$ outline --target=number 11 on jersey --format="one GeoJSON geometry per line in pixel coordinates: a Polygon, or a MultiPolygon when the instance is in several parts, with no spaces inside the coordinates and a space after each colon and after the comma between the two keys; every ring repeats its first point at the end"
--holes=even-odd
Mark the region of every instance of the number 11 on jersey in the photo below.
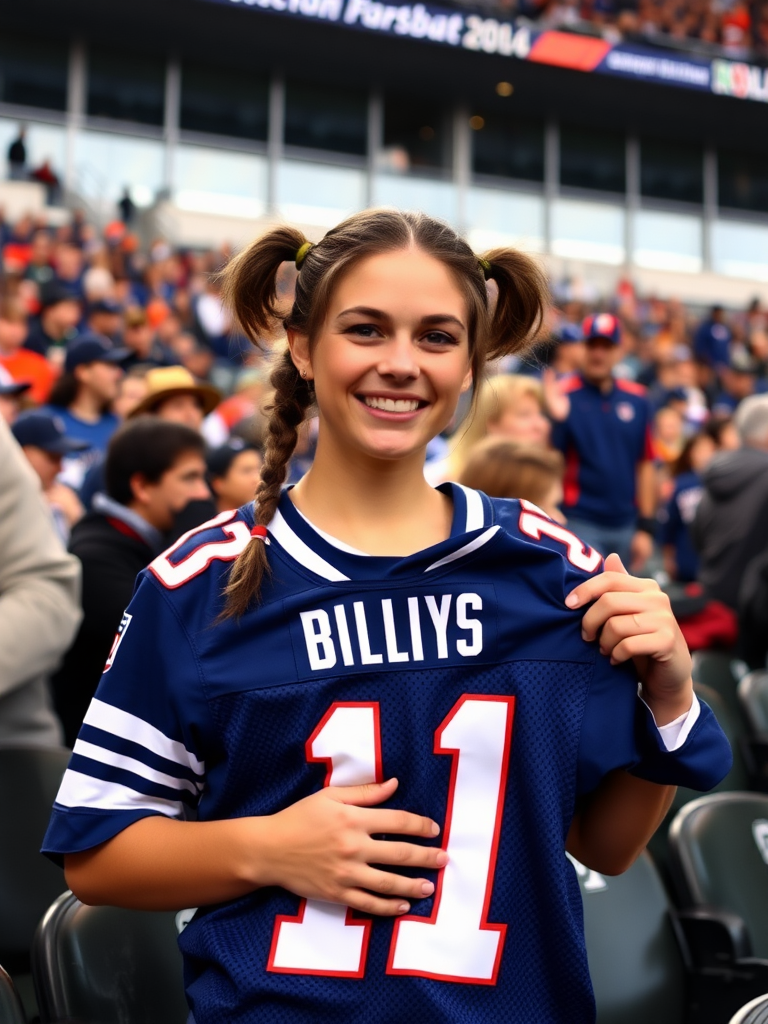
{"type": "MultiPolygon", "coordinates": [[[[437,980],[495,985],[507,925],[487,923],[508,772],[515,697],[463,695],[435,732],[434,753],[452,757],[443,844],[450,861],[439,874],[430,918],[409,915],[395,921],[386,973],[426,976],[437,980]]],[[[353,977],[363,977],[371,920],[355,920],[346,907],[303,899],[298,916],[277,918],[268,967],[271,971],[353,977]]],[[[350,785],[382,780],[378,704],[333,704],[306,744],[308,760],[329,762],[325,785],[350,785]]]]}

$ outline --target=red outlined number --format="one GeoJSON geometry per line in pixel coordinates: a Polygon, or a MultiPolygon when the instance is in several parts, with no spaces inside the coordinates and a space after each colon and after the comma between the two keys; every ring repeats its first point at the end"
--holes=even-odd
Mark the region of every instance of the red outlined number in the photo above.
{"type": "Polygon", "coordinates": [[[184,534],[174,545],[154,559],[149,568],[155,577],[168,589],[176,589],[203,572],[213,560],[231,561],[237,558],[251,540],[250,529],[242,519],[234,521],[237,514],[236,510],[221,513],[203,525],[184,534]],[[196,534],[220,526],[227,539],[204,544],[194,550],[177,564],[170,562],[170,556],[196,534]]]}
{"type": "Polygon", "coordinates": [[[549,519],[539,507],[528,501],[521,499],[520,503],[521,509],[518,526],[521,532],[532,539],[539,541],[544,536],[554,539],[565,546],[567,558],[572,565],[587,572],[595,572],[602,564],[602,555],[592,548],[584,544],[573,534],[562,526],[549,519]]]}
{"type": "MultiPolygon", "coordinates": [[[[488,922],[509,762],[515,697],[462,695],[435,733],[434,754],[453,757],[442,843],[450,859],[439,875],[431,917],[406,916],[395,922],[386,973],[423,976],[436,980],[495,985],[507,926],[488,922]]],[[[349,908],[303,899],[296,917],[277,917],[268,964],[268,971],[360,978],[364,973],[371,921],[353,919],[349,908]]],[[[307,760],[329,762],[325,785],[352,785],[383,779],[378,704],[333,704],[306,744],[307,760]]]]}
{"type": "MultiPolygon", "coordinates": [[[[342,905],[302,898],[297,916],[279,915],[276,920],[267,968],[271,972],[358,978],[363,977],[370,935],[371,919],[355,920],[350,909],[342,905]]],[[[309,762],[327,762],[327,771],[324,785],[357,785],[383,781],[380,738],[379,707],[377,703],[339,703],[332,704],[306,743],[306,757],[309,762]]]]}

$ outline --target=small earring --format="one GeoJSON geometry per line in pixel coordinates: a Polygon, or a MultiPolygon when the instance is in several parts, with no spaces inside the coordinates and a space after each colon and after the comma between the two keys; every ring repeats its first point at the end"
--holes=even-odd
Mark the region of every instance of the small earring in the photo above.
{"type": "Polygon", "coordinates": [[[306,379],[307,375],[307,373],[305,369],[302,369],[301,372],[301,377],[304,379],[306,379]]]}

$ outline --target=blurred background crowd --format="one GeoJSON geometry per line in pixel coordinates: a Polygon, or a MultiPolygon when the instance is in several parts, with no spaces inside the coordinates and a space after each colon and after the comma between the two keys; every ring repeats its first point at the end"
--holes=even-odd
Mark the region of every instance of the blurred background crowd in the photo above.
{"type": "MultiPolygon", "coordinates": [[[[54,707],[71,745],[103,668],[137,575],[165,546],[216,514],[251,500],[259,480],[265,407],[269,402],[269,353],[281,340],[267,337],[260,352],[238,335],[221,300],[217,275],[230,253],[176,249],[160,238],[144,249],[130,229],[131,211],[123,203],[115,220],[101,230],[76,211],[68,224],[49,229],[28,217],[0,225],[0,411],[41,486],[60,540],[83,563],[83,619],[53,680],[54,707]]],[[[701,308],[637,294],[629,281],[621,281],[611,296],[586,297],[572,281],[552,282],[553,308],[533,350],[495,365],[491,378],[479,384],[475,411],[466,402],[447,432],[431,444],[425,471],[434,484],[450,477],[500,497],[522,497],[534,502],[599,550],[618,549],[634,572],[652,574],[673,593],[692,648],[736,644],[740,616],[751,614],[738,587],[749,563],[763,556],[762,503],[768,496],[768,393],[768,326],[768,312],[756,299],[743,309],[701,308]],[[712,512],[696,537],[696,517],[714,457],[725,460],[734,508],[712,512]],[[607,412],[622,422],[620,448],[605,443],[607,412]],[[723,551],[725,527],[717,514],[738,520],[738,543],[723,551]]],[[[289,474],[293,483],[311,466],[316,422],[305,423],[289,474]]],[[[765,663],[763,630],[757,639],[741,629],[751,663],[765,663]]],[[[280,288],[290,302],[295,270],[286,264],[280,288]]],[[[56,743],[60,727],[51,710],[43,734],[56,743]]]]}

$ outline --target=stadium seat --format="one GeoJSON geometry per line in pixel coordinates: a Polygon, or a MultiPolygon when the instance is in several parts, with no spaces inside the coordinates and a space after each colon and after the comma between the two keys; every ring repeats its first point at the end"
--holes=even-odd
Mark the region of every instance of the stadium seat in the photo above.
{"type": "Polygon", "coordinates": [[[768,995],[761,996],[751,1001],[740,1009],[731,1019],[729,1024],[768,1024],[768,995]]]}
{"type": "Polygon", "coordinates": [[[0,752],[0,820],[6,823],[0,832],[0,961],[12,976],[30,1017],[35,1013],[34,996],[29,964],[30,949],[36,926],[52,900],[66,888],[61,870],[39,853],[53,803],[71,752],[64,748],[22,747],[1,747],[0,752]]]}
{"type": "Polygon", "coordinates": [[[586,943],[597,1008],[597,1024],[681,1024],[685,1019],[687,972],[663,885],[651,858],[644,853],[623,876],[605,877],[575,862],[582,894],[586,943]]]}
{"type": "Polygon", "coordinates": [[[756,787],[763,791],[768,791],[768,670],[748,672],[739,682],[737,692],[741,707],[748,726],[749,736],[748,754],[750,762],[750,770],[756,787]]]}
{"type": "Polygon", "coordinates": [[[123,910],[110,907],[90,907],[80,903],[72,893],[66,892],[55,901],[40,923],[33,946],[33,973],[42,1023],[47,1024],[63,1020],[77,1020],[79,1024],[123,1024],[128,1021],[143,1024],[185,1024],[189,1013],[183,989],[181,955],[176,942],[175,914],[123,910]]]}
{"type": "Polygon", "coordinates": [[[768,959],[768,795],[741,792],[710,794],[690,803],[681,810],[672,824],[669,835],[671,873],[683,906],[714,908],[724,911],[738,920],[738,929],[743,932],[742,955],[768,959]]]}
{"type": "Polygon", "coordinates": [[[25,1024],[26,1018],[20,998],[10,976],[0,967],[0,1024],[25,1024]]]}
{"type": "Polygon", "coordinates": [[[708,686],[720,694],[732,715],[738,720],[742,713],[736,691],[738,681],[743,674],[743,663],[735,660],[730,652],[712,650],[694,651],[692,673],[694,682],[708,686]]]}

